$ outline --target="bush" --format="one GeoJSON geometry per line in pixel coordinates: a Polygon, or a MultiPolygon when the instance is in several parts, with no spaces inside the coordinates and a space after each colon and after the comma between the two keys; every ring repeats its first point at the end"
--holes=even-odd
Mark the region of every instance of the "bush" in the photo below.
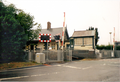
{"type": "MultiPolygon", "coordinates": [[[[96,48],[100,50],[104,50],[102,49],[109,50],[113,50],[113,45],[105,45],[107,46],[103,45],[99,45],[101,46],[97,45],[96,48]]],[[[116,50],[120,50],[120,46],[118,46],[117,45],[116,50]]]]}

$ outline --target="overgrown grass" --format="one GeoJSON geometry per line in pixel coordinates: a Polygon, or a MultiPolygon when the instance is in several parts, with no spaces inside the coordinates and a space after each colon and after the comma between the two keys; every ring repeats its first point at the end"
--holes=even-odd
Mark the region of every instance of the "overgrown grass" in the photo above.
{"type": "Polygon", "coordinates": [[[0,64],[0,70],[3,70],[13,68],[17,68],[24,67],[37,65],[41,65],[41,64],[34,62],[12,62],[8,63],[4,63],[0,64]]]}
{"type": "Polygon", "coordinates": [[[85,59],[81,59],[84,60],[100,60],[96,58],[83,58],[85,59]]]}

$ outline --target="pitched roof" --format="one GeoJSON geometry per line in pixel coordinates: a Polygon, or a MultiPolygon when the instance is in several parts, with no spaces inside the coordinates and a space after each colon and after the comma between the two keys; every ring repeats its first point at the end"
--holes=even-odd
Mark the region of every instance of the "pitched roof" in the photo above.
{"type": "Polygon", "coordinates": [[[90,36],[94,36],[95,34],[95,30],[86,30],[84,31],[74,31],[73,35],[70,37],[79,37],[90,36]]]}
{"type": "MultiPolygon", "coordinates": [[[[54,40],[54,37],[55,35],[60,33],[60,37],[61,35],[60,39],[62,39],[62,35],[63,27],[60,27],[58,28],[45,29],[41,29],[41,32],[38,34],[51,34],[51,39],[54,40]]],[[[37,39],[33,39],[35,40],[39,40],[39,36],[37,39]]],[[[67,29],[68,28],[65,28],[65,32],[67,29]]],[[[68,37],[69,37],[69,36],[68,35],[68,37]]]]}

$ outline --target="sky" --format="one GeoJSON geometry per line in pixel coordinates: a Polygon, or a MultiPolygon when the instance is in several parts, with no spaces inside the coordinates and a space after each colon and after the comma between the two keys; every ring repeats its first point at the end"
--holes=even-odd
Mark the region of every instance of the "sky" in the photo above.
{"type": "MultiPolygon", "coordinates": [[[[2,0],[6,5],[11,4],[13,4],[17,7],[15,8],[21,9],[27,13],[30,13],[35,18],[34,21],[40,23],[42,27],[42,29],[46,29],[47,27],[47,23],[48,21],[51,22],[51,28],[63,27],[64,15],[64,11],[65,13],[65,26],[67,26],[69,36],[71,37],[74,31],[80,31],[88,29],[91,26],[97,28],[98,28],[99,38],[100,36],[99,42],[98,40],[98,45],[104,45],[113,44],[113,40],[114,26],[115,28],[115,41],[120,41],[120,0],[2,0]],[[113,32],[112,33],[110,36],[109,32],[113,32]],[[112,41],[110,44],[110,40],[112,41]],[[110,37],[111,35],[111,39],[110,37]]],[[[34,28],[35,30],[35,27],[34,28]]]]}

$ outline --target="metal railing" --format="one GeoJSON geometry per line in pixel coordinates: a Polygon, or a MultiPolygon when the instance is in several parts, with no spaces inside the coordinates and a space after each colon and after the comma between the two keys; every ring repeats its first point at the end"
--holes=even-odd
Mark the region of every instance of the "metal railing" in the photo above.
{"type": "Polygon", "coordinates": [[[114,50],[116,51],[110,50],[96,50],[97,59],[98,58],[120,58],[120,50],[114,50]]]}
{"type": "MultiPolygon", "coordinates": [[[[72,50],[67,50],[62,52],[62,50],[45,50],[41,52],[45,54],[45,61],[48,62],[59,62],[68,61],[72,61],[72,50]]],[[[34,51],[32,50],[30,51],[25,51],[25,57],[26,55],[25,59],[28,61],[35,61],[35,55],[36,53],[40,53],[38,49],[38,51],[34,51]]]]}

